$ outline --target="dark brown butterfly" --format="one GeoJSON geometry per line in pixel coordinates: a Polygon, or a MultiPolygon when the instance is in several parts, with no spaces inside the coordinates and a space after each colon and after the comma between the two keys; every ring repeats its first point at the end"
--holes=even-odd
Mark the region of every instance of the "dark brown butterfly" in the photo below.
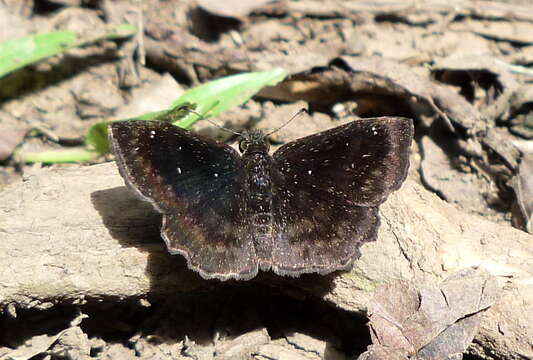
{"type": "Polygon", "coordinates": [[[375,240],[379,223],[378,206],[385,201],[389,194],[400,187],[406,176],[409,164],[409,150],[413,135],[413,120],[397,117],[363,119],[287,143],[270,156],[268,139],[259,131],[246,132],[240,141],[241,156],[231,147],[161,121],[132,121],[116,122],[111,125],[110,138],[120,172],[129,187],[163,214],[162,235],[170,253],[184,255],[189,267],[205,278],[246,280],[255,276],[259,270],[271,270],[277,274],[295,276],[305,273],[326,273],[350,268],[354,260],[360,256],[359,249],[364,242],[375,240]]]}

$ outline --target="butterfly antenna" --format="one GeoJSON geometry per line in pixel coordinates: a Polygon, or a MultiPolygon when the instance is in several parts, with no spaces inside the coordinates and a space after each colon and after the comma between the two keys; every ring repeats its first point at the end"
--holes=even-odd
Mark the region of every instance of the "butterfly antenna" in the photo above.
{"type": "Polygon", "coordinates": [[[266,136],[268,136],[278,131],[287,125],[293,120],[297,117],[304,113],[308,113],[308,110],[304,108],[301,108],[300,110],[287,121],[283,124],[277,128],[266,134],[266,136]]]}
{"type": "Polygon", "coordinates": [[[188,106],[183,106],[183,110],[185,110],[189,112],[190,113],[197,115],[199,118],[199,120],[204,120],[210,123],[219,129],[227,131],[239,136],[243,136],[243,134],[232,130],[221,126],[216,123],[188,106]]]}

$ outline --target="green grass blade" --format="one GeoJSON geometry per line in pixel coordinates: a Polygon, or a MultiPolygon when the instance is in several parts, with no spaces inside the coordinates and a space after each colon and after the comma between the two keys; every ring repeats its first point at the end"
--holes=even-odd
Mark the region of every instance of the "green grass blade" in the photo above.
{"type": "MultiPolygon", "coordinates": [[[[226,77],[210,82],[188,90],[166,110],[148,113],[134,118],[119,120],[156,120],[171,121],[176,125],[187,129],[199,120],[199,115],[189,112],[183,112],[179,109],[185,104],[194,104],[194,111],[201,114],[206,118],[213,117],[230,108],[244,103],[264,87],[277,84],[287,76],[287,72],[283,69],[277,68],[269,71],[245,73],[226,77]]],[[[110,121],[96,124],[90,128],[86,137],[86,144],[102,155],[110,150],[108,143],[107,130],[110,121]]]]}
{"type": "MultiPolygon", "coordinates": [[[[277,68],[268,71],[244,73],[230,76],[213,81],[188,90],[173,104],[172,108],[177,107],[189,102],[197,105],[195,111],[207,117],[215,117],[221,113],[235,106],[243,104],[263,88],[267,86],[272,86],[282,81],[287,75],[286,69],[277,68]]],[[[175,124],[181,127],[188,128],[194,124],[198,119],[197,115],[191,113],[175,124]]]]}
{"type": "Polygon", "coordinates": [[[49,150],[37,152],[27,152],[21,151],[15,153],[15,160],[26,163],[72,163],[87,162],[95,160],[100,155],[96,152],[83,148],[71,148],[69,149],[65,149],[49,150]]]}

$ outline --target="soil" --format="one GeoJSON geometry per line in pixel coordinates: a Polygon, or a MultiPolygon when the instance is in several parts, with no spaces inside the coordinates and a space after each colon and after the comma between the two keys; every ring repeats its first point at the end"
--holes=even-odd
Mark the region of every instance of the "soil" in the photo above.
{"type": "MultiPolygon", "coordinates": [[[[291,77],[279,86],[263,90],[247,103],[214,119],[220,125],[238,131],[246,128],[275,129],[304,107],[309,108],[309,115],[300,116],[272,136],[273,149],[286,142],[364,116],[407,116],[415,119],[416,137],[412,150],[409,177],[462,211],[507,226],[532,232],[533,190],[531,175],[533,94],[533,6],[530,1],[441,1],[411,2],[390,0],[377,2],[295,1],[229,1],[220,9],[220,1],[202,1],[4,0],[0,2],[0,41],[38,32],[72,29],[84,35],[109,25],[128,22],[140,28],[138,35],[130,39],[98,42],[16,72],[0,80],[0,193],[42,171],[43,165],[22,163],[16,153],[81,146],[90,126],[104,120],[124,118],[166,108],[185,89],[226,75],[284,67],[291,77]]],[[[54,300],[50,307],[40,298],[38,307],[23,309],[6,307],[0,317],[0,359],[18,349],[17,359],[330,359],[355,359],[372,343],[365,313],[342,310],[318,295],[311,297],[264,284],[232,282],[169,297],[153,294],[140,298],[90,298],[76,304],[54,300]]],[[[192,130],[230,143],[233,139],[207,122],[198,122],[192,130]]],[[[469,349],[464,359],[494,358],[469,349]]],[[[51,168],[75,168],[94,164],[54,164],[51,168]]],[[[96,163],[113,161],[110,155],[101,157],[96,163]]]]}

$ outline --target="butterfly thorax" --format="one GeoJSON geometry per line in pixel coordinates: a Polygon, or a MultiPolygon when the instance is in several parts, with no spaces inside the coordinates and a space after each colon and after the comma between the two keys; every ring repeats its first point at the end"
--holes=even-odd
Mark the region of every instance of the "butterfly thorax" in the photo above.
{"type": "Polygon", "coordinates": [[[253,235],[254,246],[259,260],[260,265],[263,270],[270,269],[272,245],[272,183],[271,176],[272,158],[268,153],[268,143],[265,138],[261,133],[250,133],[248,137],[243,137],[240,144],[241,151],[243,152],[242,158],[245,170],[245,174],[244,189],[247,194],[245,208],[250,220],[248,224],[253,235]]]}

